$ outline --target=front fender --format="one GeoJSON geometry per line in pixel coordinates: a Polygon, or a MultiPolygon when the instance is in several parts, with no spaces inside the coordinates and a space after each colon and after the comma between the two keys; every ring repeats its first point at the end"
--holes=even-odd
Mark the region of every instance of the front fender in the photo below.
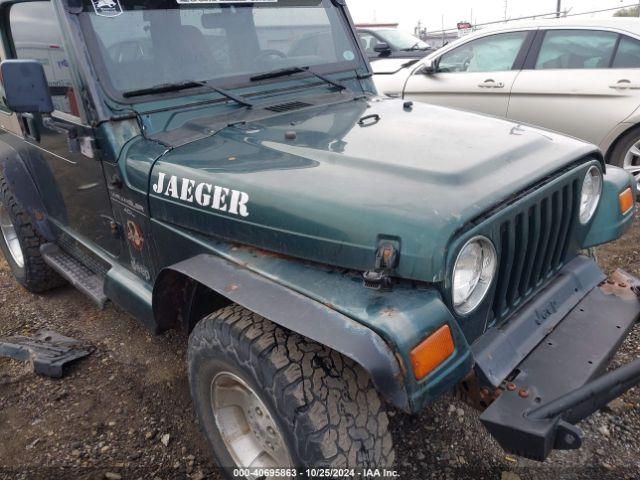
{"type": "Polygon", "coordinates": [[[392,292],[378,292],[364,288],[360,275],[257,250],[214,241],[159,222],[155,222],[155,238],[162,254],[172,257],[177,261],[166,268],[193,279],[231,300],[288,329],[327,346],[352,359],[368,371],[377,390],[390,403],[405,411],[416,412],[461,381],[473,368],[473,357],[461,329],[434,288],[421,288],[408,284],[397,285],[392,292]],[[410,351],[446,323],[450,327],[456,348],[453,355],[423,380],[417,381],[411,368],[410,351]],[[184,255],[190,257],[177,260],[184,255]]]}
{"type": "Polygon", "coordinates": [[[608,165],[607,172],[605,176],[601,201],[582,246],[584,248],[589,248],[616,240],[622,236],[630,227],[635,216],[636,208],[635,204],[631,210],[623,215],[620,209],[619,196],[626,188],[631,188],[635,199],[637,195],[637,185],[632,176],[620,168],[608,165]]]}
{"type": "Polygon", "coordinates": [[[408,403],[406,393],[402,385],[402,372],[393,352],[382,338],[374,332],[326,305],[319,303],[247,269],[241,268],[221,258],[206,254],[202,254],[171,266],[170,270],[178,272],[195,280],[229,299],[283,327],[329,347],[352,359],[363,367],[370,375],[378,391],[387,394],[391,402],[401,408],[407,409],[408,403]]]}

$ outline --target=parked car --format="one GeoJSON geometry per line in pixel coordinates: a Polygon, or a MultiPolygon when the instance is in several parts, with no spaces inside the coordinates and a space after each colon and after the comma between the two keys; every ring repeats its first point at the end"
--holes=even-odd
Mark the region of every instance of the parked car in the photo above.
{"type": "MultiPolygon", "coordinates": [[[[640,360],[602,375],[640,314],[637,279],[618,271],[610,280],[581,250],[618,239],[634,221],[636,183],[621,168],[605,168],[601,152],[589,143],[482,115],[379,97],[344,1],[293,0],[235,5],[199,3],[197,9],[162,0],[120,0],[118,16],[107,16],[90,2],[0,0],[0,72],[4,89],[0,135],[0,247],[16,280],[31,292],[42,293],[69,282],[101,307],[111,301],[159,334],[175,328],[189,334],[186,368],[198,423],[227,478],[355,477],[356,467],[391,468],[395,458],[387,408],[417,413],[459,385],[491,433],[506,450],[543,461],[553,449],[578,449],[584,434],[574,425],[640,382],[640,360]],[[318,32],[329,32],[330,49],[314,44],[318,32]],[[58,55],[32,45],[34,36],[41,45],[58,45],[58,55]],[[43,60],[56,59],[64,68],[55,73],[43,60]]],[[[186,405],[176,405],[174,415],[184,417],[186,405]]]]}
{"type": "Polygon", "coordinates": [[[377,66],[376,83],[381,92],[414,100],[486,113],[562,132],[598,145],[605,154],[607,162],[624,168],[640,180],[640,18],[594,20],[555,19],[508,26],[474,33],[428,56],[417,64],[407,68],[377,66]]]}
{"type": "Polygon", "coordinates": [[[384,28],[380,27],[374,28],[365,28],[359,27],[357,30],[363,48],[371,61],[386,58],[422,58],[432,49],[429,44],[409,33],[397,28],[384,28]]]}

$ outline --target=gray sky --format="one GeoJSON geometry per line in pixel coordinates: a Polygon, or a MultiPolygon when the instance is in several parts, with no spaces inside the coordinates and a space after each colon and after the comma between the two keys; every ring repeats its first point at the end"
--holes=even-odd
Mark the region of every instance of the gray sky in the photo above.
{"type": "MultiPolygon", "coordinates": [[[[445,28],[453,28],[458,21],[469,21],[473,9],[473,20],[477,23],[503,19],[505,11],[505,0],[350,0],[346,0],[356,23],[376,22],[383,23],[401,23],[401,28],[412,31],[418,20],[422,20],[429,30],[441,30],[442,15],[444,15],[445,28]]],[[[527,15],[546,13],[555,11],[557,0],[507,0],[507,16],[511,18],[527,15]]],[[[571,13],[576,13],[639,3],[634,0],[563,0],[562,8],[572,9],[571,13]]],[[[612,12],[600,15],[610,16],[612,12]]]]}

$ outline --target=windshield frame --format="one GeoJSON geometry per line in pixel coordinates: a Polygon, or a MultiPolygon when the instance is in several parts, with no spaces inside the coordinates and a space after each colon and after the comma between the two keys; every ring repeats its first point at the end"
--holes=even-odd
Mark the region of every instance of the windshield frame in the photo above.
{"type": "MultiPolygon", "coordinates": [[[[123,92],[113,86],[98,43],[97,35],[91,24],[90,13],[82,12],[77,14],[80,33],[85,42],[89,55],[89,60],[96,74],[95,80],[109,99],[121,104],[129,105],[153,102],[153,101],[207,94],[221,96],[210,87],[215,87],[230,90],[241,88],[258,87],[285,82],[302,81],[308,83],[310,76],[295,76],[258,81],[252,81],[251,77],[264,72],[256,72],[214,79],[203,79],[207,84],[183,90],[161,93],[154,93],[142,96],[128,97],[123,96],[123,92]]],[[[360,46],[351,17],[348,13],[347,6],[333,0],[320,0],[323,6],[328,9],[336,9],[340,26],[344,29],[347,39],[352,43],[355,56],[355,60],[313,65],[313,70],[320,74],[325,75],[354,72],[354,77],[360,69],[367,73],[371,72],[370,65],[360,46]]],[[[185,9],[201,9],[208,4],[185,5],[178,7],[185,9]]]]}

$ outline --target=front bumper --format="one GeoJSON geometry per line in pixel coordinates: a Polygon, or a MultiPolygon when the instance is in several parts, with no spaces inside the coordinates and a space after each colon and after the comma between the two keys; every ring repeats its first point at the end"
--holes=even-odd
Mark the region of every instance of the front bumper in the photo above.
{"type": "MultiPolygon", "coordinates": [[[[603,373],[640,315],[640,301],[637,294],[640,281],[619,270],[608,280],[601,283],[586,294],[569,313],[556,323],[546,326],[544,338],[501,383],[498,397],[481,415],[482,423],[506,451],[535,460],[544,460],[553,449],[575,449],[581,446],[583,433],[574,425],[640,382],[640,359],[609,373],[603,373]]],[[[580,294],[577,285],[572,293],[580,294]]],[[[492,377],[484,372],[485,380],[492,377]]]]}

